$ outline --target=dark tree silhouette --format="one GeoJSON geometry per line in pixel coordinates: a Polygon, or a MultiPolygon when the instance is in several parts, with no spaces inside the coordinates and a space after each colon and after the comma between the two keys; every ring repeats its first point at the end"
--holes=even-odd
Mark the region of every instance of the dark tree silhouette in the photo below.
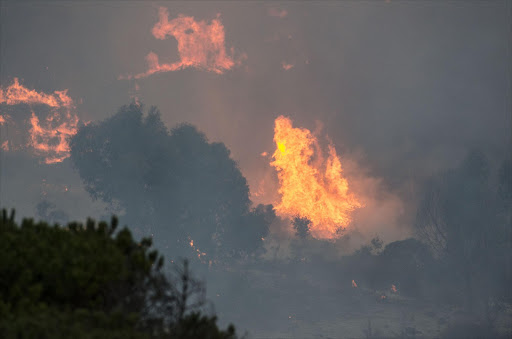
{"type": "Polygon", "coordinates": [[[151,229],[160,245],[177,250],[181,254],[193,255],[206,253],[207,258],[248,254],[261,247],[261,238],[268,233],[268,224],[273,215],[272,208],[261,206],[251,211],[248,185],[224,144],[208,142],[205,136],[194,127],[187,124],[178,125],[169,132],[161,121],[159,112],[152,107],[145,117],[141,105],[132,104],[120,108],[117,114],[102,122],[83,126],[71,140],[71,158],[91,196],[117,206],[126,213],[125,218],[131,222],[151,229]]]}
{"type": "Polygon", "coordinates": [[[481,152],[471,151],[466,157],[459,167],[433,176],[426,182],[423,198],[419,206],[416,221],[416,229],[420,238],[428,242],[436,255],[451,267],[454,278],[464,282],[462,292],[468,308],[472,310],[475,303],[487,304],[487,300],[491,297],[490,292],[499,293],[500,289],[493,285],[498,282],[502,283],[501,270],[504,258],[510,255],[510,244],[506,236],[506,231],[509,226],[500,222],[496,190],[492,186],[491,173],[487,159],[481,152]]]}
{"type": "Polygon", "coordinates": [[[309,219],[304,217],[304,218],[297,216],[293,219],[292,223],[293,227],[295,230],[296,234],[298,237],[303,239],[309,237],[310,233],[310,223],[311,223],[309,219]]]}
{"type": "Polygon", "coordinates": [[[151,239],[145,238],[138,242],[133,239],[130,231],[126,227],[116,232],[118,221],[114,216],[110,224],[103,222],[97,223],[90,219],[84,224],[74,222],[62,227],[49,225],[44,222],[35,223],[32,219],[24,219],[19,227],[16,223],[13,212],[9,217],[4,209],[0,221],[0,338],[191,338],[190,334],[199,333],[204,338],[235,338],[235,330],[231,325],[226,332],[216,326],[216,318],[205,314],[201,308],[204,297],[204,286],[191,276],[186,260],[178,275],[169,279],[163,273],[164,258],[151,248],[151,239]]]}

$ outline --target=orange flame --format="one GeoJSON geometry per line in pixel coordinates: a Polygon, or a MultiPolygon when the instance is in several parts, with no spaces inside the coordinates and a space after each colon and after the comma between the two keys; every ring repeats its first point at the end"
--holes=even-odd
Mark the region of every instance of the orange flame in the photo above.
{"type": "Polygon", "coordinates": [[[32,115],[30,119],[31,127],[30,132],[31,142],[36,152],[45,156],[45,162],[49,164],[61,162],[69,156],[70,148],[67,139],[77,133],[78,117],[69,113],[64,115],[58,114],[49,115],[45,120],[44,124],[40,124],[38,117],[32,112],[32,115]]]}
{"type": "MultiPolygon", "coordinates": [[[[52,108],[47,117],[41,122],[33,111],[30,118],[30,144],[34,149],[36,153],[43,156],[45,163],[50,164],[60,162],[69,156],[70,149],[68,142],[68,138],[77,132],[79,119],[73,111],[74,107],[73,101],[67,94],[67,90],[60,91],[56,91],[52,94],[40,93],[35,90],[31,90],[20,84],[18,78],[14,78],[13,83],[4,90],[0,88],[0,104],[15,105],[21,104],[36,105],[46,105],[52,108]]],[[[0,117],[0,124],[4,124],[9,116],[0,117]]]]}
{"type": "Polygon", "coordinates": [[[43,104],[55,108],[72,106],[73,102],[71,98],[67,94],[67,90],[59,91],[54,91],[54,94],[39,93],[34,90],[30,90],[19,84],[18,78],[14,78],[13,83],[4,90],[0,89],[0,104],[5,103],[8,105],[25,104],[43,104]]]}
{"type": "Polygon", "coordinates": [[[391,286],[391,290],[393,293],[397,293],[397,289],[395,285],[393,283],[391,286]]]}
{"type": "Polygon", "coordinates": [[[353,288],[357,288],[358,287],[355,281],[356,280],[352,280],[352,286],[353,288]]]}
{"type": "Polygon", "coordinates": [[[340,160],[336,153],[334,146],[330,145],[328,158],[324,160],[318,141],[309,130],[300,128],[293,128],[292,121],[284,116],[279,116],[275,121],[274,138],[277,148],[273,155],[274,161],[270,164],[277,169],[280,188],[281,201],[275,207],[277,214],[284,216],[299,216],[311,220],[310,231],[315,238],[332,239],[340,236],[339,232],[348,226],[351,221],[350,215],[353,210],[363,206],[348,190],[348,180],[342,176],[342,169],[340,160]]]}
{"type": "Polygon", "coordinates": [[[227,55],[225,44],[225,35],[224,28],[221,22],[218,18],[212,20],[209,24],[205,21],[196,21],[193,17],[180,14],[177,18],[169,21],[169,14],[167,8],[159,7],[159,20],[152,29],[153,36],[157,39],[163,40],[170,36],[174,37],[178,43],[178,49],[180,60],[176,62],[168,64],[160,64],[158,55],[151,51],[146,57],[149,69],[145,72],[130,76],[120,78],[142,78],[157,73],[174,71],[190,67],[192,67],[221,74],[226,70],[233,68],[236,64],[232,56],[227,55]]]}

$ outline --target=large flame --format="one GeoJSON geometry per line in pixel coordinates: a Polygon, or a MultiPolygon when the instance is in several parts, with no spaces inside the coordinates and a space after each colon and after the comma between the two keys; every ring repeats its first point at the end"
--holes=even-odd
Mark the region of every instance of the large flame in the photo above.
{"type": "Polygon", "coordinates": [[[332,239],[341,236],[340,231],[347,227],[351,221],[351,213],[354,209],[362,207],[362,203],[350,192],[347,179],[343,177],[341,163],[334,146],[328,145],[328,159],[324,159],[319,143],[309,130],[301,128],[294,128],[290,119],[280,115],[275,121],[274,139],[276,147],[271,165],[277,169],[280,187],[279,192],[281,200],[275,207],[277,214],[285,216],[299,216],[311,220],[310,231],[315,238],[332,239]]]}
{"type": "MultiPolygon", "coordinates": [[[[27,88],[20,84],[18,78],[14,78],[13,83],[4,89],[0,89],[0,104],[15,105],[21,104],[36,105],[45,105],[51,108],[50,112],[44,119],[40,119],[33,111],[29,120],[29,145],[32,146],[36,154],[40,155],[44,158],[44,162],[48,164],[60,162],[69,156],[70,149],[68,142],[69,137],[73,136],[77,132],[79,119],[74,111],[75,107],[73,101],[67,94],[67,90],[61,91],[55,91],[51,94],[42,93],[27,88]]],[[[0,125],[13,120],[6,115],[0,117],[0,125]]],[[[9,144],[2,145],[3,150],[9,150],[9,144]]]]}

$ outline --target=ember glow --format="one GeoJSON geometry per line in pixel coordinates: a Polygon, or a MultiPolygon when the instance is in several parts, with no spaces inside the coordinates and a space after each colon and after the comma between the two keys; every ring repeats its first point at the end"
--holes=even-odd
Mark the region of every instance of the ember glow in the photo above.
{"type": "Polygon", "coordinates": [[[202,257],[206,256],[206,253],[201,251],[194,245],[194,241],[189,236],[189,246],[195,251],[198,258],[199,259],[204,263],[204,260],[203,262],[202,257]]]}
{"type": "Polygon", "coordinates": [[[237,64],[232,56],[233,52],[231,48],[231,56],[226,52],[224,27],[221,22],[218,16],[209,23],[203,20],[198,22],[191,16],[180,15],[176,18],[169,21],[169,14],[167,8],[159,7],[159,20],[152,29],[152,33],[155,38],[163,41],[169,37],[174,37],[178,43],[178,49],[180,60],[173,63],[160,63],[158,55],[151,52],[145,57],[148,64],[148,71],[131,76],[121,77],[124,78],[142,78],[156,73],[169,72],[192,67],[220,74],[227,70],[231,69],[237,64]]]}
{"type": "Polygon", "coordinates": [[[348,180],[342,176],[341,162],[333,145],[328,145],[328,155],[326,160],[323,156],[319,142],[308,129],[294,128],[290,119],[280,115],[275,121],[274,140],[276,147],[271,165],[276,168],[280,185],[279,190],[281,201],[274,206],[278,215],[291,217],[298,216],[311,220],[310,231],[315,238],[324,239],[333,239],[341,236],[340,231],[346,228],[351,222],[351,212],[364,205],[349,190],[348,180]]]}
{"type": "MultiPolygon", "coordinates": [[[[74,105],[73,101],[67,94],[67,90],[60,91],[56,91],[52,94],[41,93],[27,88],[20,84],[18,78],[14,78],[13,83],[5,89],[0,89],[0,104],[15,105],[21,104],[34,105],[45,105],[51,108],[50,112],[44,119],[40,119],[32,110],[29,122],[29,140],[28,145],[33,147],[36,154],[42,156],[47,164],[57,163],[62,161],[69,156],[69,150],[68,138],[76,134],[79,120],[74,110],[74,105]]],[[[12,120],[2,116],[1,123],[12,120]]],[[[9,148],[2,147],[5,150],[9,148]]]]}
{"type": "Polygon", "coordinates": [[[281,65],[282,65],[282,68],[286,71],[290,70],[291,69],[296,65],[288,63],[287,63],[283,61],[281,65]]]}
{"type": "Polygon", "coordinates": [[[286,17],[288,14],[288,12],[284,9],[283,9],[273,8],[273,7],[268,9],[268,15],[274,17],[281,18],[281,19],[286,17]]]}

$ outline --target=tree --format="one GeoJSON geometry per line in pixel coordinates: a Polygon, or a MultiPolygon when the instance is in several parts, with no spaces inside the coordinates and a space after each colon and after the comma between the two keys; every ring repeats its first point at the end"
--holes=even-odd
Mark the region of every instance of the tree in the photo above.
{"type": "Polygon", "coordinates": [[[190,274],[186,262],[185,269],[177,279],[168,279],[163,272],[164,259],[152,247],[151,239],[145,238],[139,242],[135,241],[127,228],[117,231],[117,218],[113,217],[110,224],[103,222],[97,223],[90,219],[84,224],[74,222],[62,227],[57,225],[51,226],[44,222],[37,223],[30,219],[24,219],[19,227],[16,223],[13,212],[9,217],[4,209],[0,224],[0,337],[5,338],[169,338],[189,338],[172,333],[188,333],[193,330],[188,327],[198,322],[203,325],[205,337],[220,338],[235,338],[234,327],[222,332],[215,324],[215,319],[202,313],[196,321],[189,317],[192,311],[203,311],[188,303],[201,293],[201,285],[190,274]],[[187,285],[200,288],[178,288],[187,285]]]}
{"type": "Polygon", "coordinates": [[[464,282],[463,294],[467,306],[471,311],[476,301],[487,305],[491,291],[498,291],[494,285],[504,282],[498,274],[503,267],[497,265],[503,253],[510,251],[504,237],[503,228],[498,219],[498,204],[496,192],[491,184],[491,174],[486,157],[481,152],[471,151],[466,157],[458,168],[440,173],[430,178],[426,183],[422,200],[419,205],[416,221],[416,229],[420,238],[426,241],[430,245],[437,257],[451,267],[451,271],[455,274],[454,279],[460,279],[464,282]]]}
{"type": "Polygon", "coordinates": [[[227,255],[236,256],[261,248],[263,238],[268,233],[268,221],[272,216],[272,210],[262,206],[252,210],[250,206],[249,188],[236,163],[230,157],[230,151],[221,143],[209,143],[205,136],[194,127],[187,124],[178,125],[170,131],[165,127],[156,108],[151,108],[145,117],[140,105],[132,104],[120,108],[117,114],[102,122],[83,126],[71,140],[71,158],[91,196],[116,206],[125,213],[125,219],[152,230],[162,247],[169,247],[177,254],[207,256],[211,259],[227,255]]]}
{"type": "Polygon", "coordinates": [[[304,217],[304,218],[297,216],[293,219],[292,223],[293,227],[295,230],[297,236],[302,239],[308,238],[310,235],[310,226],[311,222],[308,218],[304,217]]]}

